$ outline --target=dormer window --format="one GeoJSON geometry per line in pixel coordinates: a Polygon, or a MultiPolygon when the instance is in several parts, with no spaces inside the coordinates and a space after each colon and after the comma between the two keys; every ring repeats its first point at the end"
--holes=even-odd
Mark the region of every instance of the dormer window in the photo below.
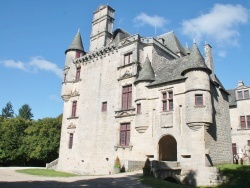
{"type": "Polygon", "coordinates": [[[241,91],[237,91],[238,100],[247,99],[249,98],[249,90],[245,90],[241,91]]]}

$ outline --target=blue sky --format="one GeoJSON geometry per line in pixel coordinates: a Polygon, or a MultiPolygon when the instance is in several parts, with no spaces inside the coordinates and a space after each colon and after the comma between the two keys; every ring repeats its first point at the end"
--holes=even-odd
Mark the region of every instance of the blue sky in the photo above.
{"type": "Polygon", "coordinates": [[[10,101],[14,108],[15,113],[18,114],[18,109],[25,104],[29,104],[36,119],[47,117],[55,117],[61,114],[63,109],[63,102],[60,96],[62,79],[62,70],[64,66],[65,51],[69,46],[78,30],[80,29],[85,51],[88,51],[89,45],[89,39],[93,14],[100,4],[107,4],[115,9],[115,20],[114,29],[118,28],[122,28],[131,34],[139,33],[141,36],[154,37],[173,30],[183,45],[187,44],[191,47],[194,39],[199,46],[203,55],[203,46],[205,42],[211,45],[213,49],[215,72],[223,84],[226,89],[236,88],[238,80],[243,80],[246,85],[250,85],[250,78],[249,74],[250,62],[248,56],[250,52],[249,48],[250,42],[249,36],[250,30],[250,0],[219,0],[201,1],[195,0],[191,1],[177,0],[171,2],[164,0],[128,0],[124,1],[112,0],[101,1],[97,0],[93,1],[89,0],[65,0],[61,1],[51,0],[1,0],[0,5],[0,77],[1,82],[0,103],[0,109],[4,108],[6,103],[10,101]]]}

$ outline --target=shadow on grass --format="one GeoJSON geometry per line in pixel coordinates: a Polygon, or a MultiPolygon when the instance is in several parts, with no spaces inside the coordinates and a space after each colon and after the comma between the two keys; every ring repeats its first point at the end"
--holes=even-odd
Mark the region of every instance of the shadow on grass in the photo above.
{"type": "Polygon", "coordinates": [[[250,166],[236,165],[221,165],[223,166],[219,166],[220,170],[224,173],[222,174],[227,177],[227,181],[221,185],[217,186],[219,188],[249,188],[250,186],[250,166]]]}

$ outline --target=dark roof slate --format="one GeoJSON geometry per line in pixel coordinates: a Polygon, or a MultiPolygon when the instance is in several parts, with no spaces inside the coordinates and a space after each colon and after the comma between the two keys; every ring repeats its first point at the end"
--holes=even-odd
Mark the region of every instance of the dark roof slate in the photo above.
{"type": "Polygon", "coordinates": [[[147,56],[140,72],[139,73],[139,74],[136,80],[135,79],[135,83],[137,83],[141,81],[150,81],[150,82],[155,80],[155,74],[153,69],[151,65],[151,63],[148,57],[147,56]]]}
{"type": "Polygon", "coordinates": [[[80,32],[78,31],[73,40],[70,46],[69,47],[65,52],[66,54],[68,51],[75,50],[76,50],[84,52],[84,50],[81,37],[80,32]]]}
{"type": "Polygon", "coordinates": [[[231,89],[226,91],[230,94],[229,97],[229,107],[236,106],[237,105],[236,100],[235,89],[231,89]]]}

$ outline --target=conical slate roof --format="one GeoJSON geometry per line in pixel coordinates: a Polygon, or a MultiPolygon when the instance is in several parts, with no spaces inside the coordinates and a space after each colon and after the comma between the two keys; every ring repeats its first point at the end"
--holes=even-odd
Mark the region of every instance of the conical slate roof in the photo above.
{"type": "Polygon", "coordinates": [[[151,65],[151,63],[148,57],[146,57],[145,61],[137,79],[136,78],[135,83],[139,82],[140,81],[148,81],[150,82],[155,80],[155,74],[153,69],[151,65]]]}
{"type": "Polygon", "coordinates": [[[207,71],[211,74],[212,71],[209,69],[205,63],[205,61],[199,50],[197,45],[195,44],[197,43],[194,43],[192,49],[191,54],[189,56],[189,61],[185,68],[182,72],[181,74],[183,75],[187,72],[191,70],[198,69],[203,69],[207,71]]]}
{"type": "Polygon", "coordinates": [[[81,37],[80,32],[78,31],[71,44],[67,50],[64,52],[67,53],[68,51],[75,50],[76,50],[84,52],[84,50],[81,37]]]}

